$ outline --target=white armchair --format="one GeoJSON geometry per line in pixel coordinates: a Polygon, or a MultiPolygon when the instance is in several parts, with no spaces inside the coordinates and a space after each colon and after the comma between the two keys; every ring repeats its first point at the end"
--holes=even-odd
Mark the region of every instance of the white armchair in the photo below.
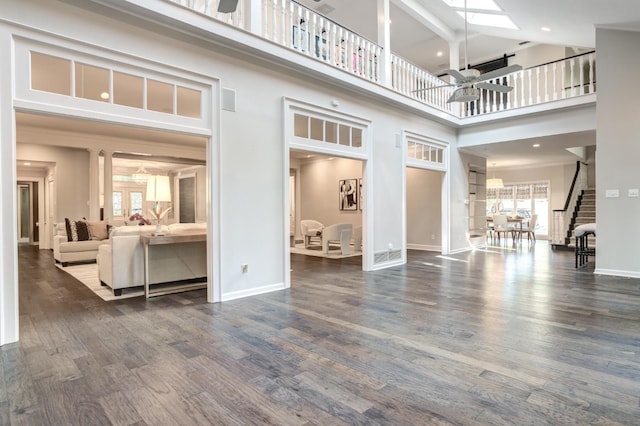
{"type": "Polygon", "coordinates": [[[353,229],[353,225],[351,224],[340,223],[327,226],[322,233],[322,248],[324,253],[328,253],[330,242],[339,242],[342,255],[350,254],[350,245],[353,229]]]}
{"type": "Polygon", "coordinates": [[[301,232],[304,239],[305,248],[308,248],[311,244],[313,238],[318,240],[320,245],[322,245],[322,238],[324,226],[323,224],[317,221],[313,220],[301,220],[300,224],[301,228],[301,232]]]}

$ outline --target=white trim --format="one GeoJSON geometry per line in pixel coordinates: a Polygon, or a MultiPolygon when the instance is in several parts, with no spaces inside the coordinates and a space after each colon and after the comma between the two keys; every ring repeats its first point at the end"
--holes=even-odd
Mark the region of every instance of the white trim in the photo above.
{"type": "Polygon", "coordinates": [[[463,253],[471,251],[475,249],[474,247],[462,247],[462,248],[451,250],[447,253],[442,253],[445,254],[451,255],[456,254],[463,253]]]}
{"type": "Polygon", "coordinates": [[[3,201],[0,211],[0,220],[5,226],[0,227],[0,345],[17,342],[19,338],[18,260],[17,249],[17,213],[16,204],[17,200],[16,171],[16,119],[13,101],[13,90],[15,83],[14,60],[14,48],[10,30],[0,25],[0,55],[3,59],[0,63],[0,194],[3,201]]]}
{"type": "Polygon", "coordinates": [[[365,205],[362,211],[363,240],[362,249],[363,253],[362,262],[363,271],[373,270],[374,258],[371,248],[373,240],[373,231],[369,225],[373,220],[373,203],[374,191],[368,186],[373,180],[373,169],[371,162],[373,148],[372,121],[346,113],[329,110],[313,104],[288,97],[283,97],[283,139],[284,143],[283,156],[283,215],[283,248],[285,288],[290,288],[291,284],[290,269],[290,251],[289,247],[290,233],[290,222],[289,218],[290,200],[289,194],[290,158],[289,159],[291,149],[296,149],[363,161],[362,181],[365,192],[365,205]],[[315,117],[332,120],[339,124],[343,123],[362,130],[362,147],[356,148],[293,136],[294,122],[294,113],[299,113],[315,117]]]}
{"type": "Polygon", "coordinates": [[[406,206],[407,202],[406,185],[406,168],[409,167],[440,172],[443,172],[441,188],[441,244],[440,248],[441,254],[445,255],[449,254],[451,237],[450,222],[450,192],[451,182],[450,159],[451,144],[445,141],[435,138],[427,136],[408,130],[404,130],[400,142],[402,147],[403,169],[405,172],[402,180],[403,208],[403,240],[404,256],[406,260],[407,236],[407,215],[406,206]],[[407,152],[409,139],[417,140],[430,146],[434,146],[442,149],[444,157],[442,164],[433,162],[408,158],[407,152]]]}
{"type": "Polygon", "coordinates": [[[221,300],[223,302],[262,294],[281,290],[285,290],[285,283],[277,283],[260,287],[243,290],[227,293],[223,293],[221,300]]]}
{"type": "Polygon", "coordinates": [[[407,249],[425,251],[441,252],[442,248],[441,246],[433,245],[413,244],[408,243],[410,244],[407,244],[407,249]]]}
{"type": "Polygon", "coordinates": [[[49,245],[49,239],[44,240],[50,226],[45,219],[45,177],[41,177],[26,175],[21,175],[17,174],[17,181],[38,182],[38,243],[39,249],[52,249],[49,245]]]}
{"type": "Polygon", "coordinates": [[[375,265],[368,271],[375,271],[384,269],[397,266],[401,266],[407,263],[405,259],[398,259],[400,260],[381,263],[375,265]]]}
{"type": "Polygon", "coordinates": [[[640,278],[640,272],[636,271],[617,270],[613,269],[605,269],[595,267],[594,274],[602,275],[613,276],[628,278],[640,278]]]}

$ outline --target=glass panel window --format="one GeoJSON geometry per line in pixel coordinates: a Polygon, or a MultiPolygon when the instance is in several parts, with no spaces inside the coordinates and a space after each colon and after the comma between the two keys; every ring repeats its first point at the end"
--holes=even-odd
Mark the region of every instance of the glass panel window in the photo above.
{"type": "Polygon", "coordinates": [[[173,105],[174,93],[174,85],[154,80],[147,80],[147,109],[149,110],[166,113],[173,113],[174,111],[173,105]]]}
{"type": "Polygon", "coordinates": [[[177,86],[177,115],[194,118],[201,118],[201,92],[199,91],[179,86],[177,86]]]}
{"type": "Polygon", "coordinates": [[[80,63],[75,63],[75,96],[81,98],[104,102],[109,102],[110,97],[109,76],[109,70],[80,63]]]}
{"type": "Polygon", "coordinates": [[[130,197],[131,215],[138,213],[138,214],[142,214],[143,208],[143,196],[142,192],[135,191],[131,191],[133,192],[130,192],[130,197]]]}
{"type": "Polygon", "coordinates": [[[407,154],[409,158],[416,158],[416,154],[417,144],[413,142],[408,142],[408,147],[407,154]]]}
{"type": "Polygon", "coordinates": [[[358,148],[362,147],[362,129],[356,128],[352,128],[352,146],[358,148]]]}
{"type": "Polygon", "coordinates": [[[320,141],[324,141],[323,128],[324,121],[320,119],[314,118],[312,116],[310,123],[311,124],[310,129],[310,138],[314,140],[320,141]]]}
{"type": "Polygon", "coordinates": [[[119,105],[127,106],[137,108],[143,108],[144,94],[144,78],[114,71],[113,74],[113,103],[119,105]]]}
{"type": "Polygon", "coordinates": [[[339,144],[342,145],[349,146],[351,142],[351,128],[348,126],[343,125],[339,125],[339,144]]]}
{"type": "Polygon", "coordinates": [[[39,90],[47,92],[70,96],[71,94],[71,61],[34,52],[31,52],[31,88],[34,90],[39,90]]]}
{"type": "Polygon", "coordinates": [[[338,126],[336,123],[325,121],[325,141],[329,143],[337,143],[338,139],[337,133],[338,131],[338,126]]]}
{"type": "Polygon", "coordinates": [[[309,137],[309,117],[299,114],[294,114],[294,135],[298,137],[307,138],[309,137]]]}
{"type": "Polygon", "coordinates": [[[113,216],[122,216],[123,214],[123,196],[122,192],[118,191],[114,191],[113,194],[113,216]]]}

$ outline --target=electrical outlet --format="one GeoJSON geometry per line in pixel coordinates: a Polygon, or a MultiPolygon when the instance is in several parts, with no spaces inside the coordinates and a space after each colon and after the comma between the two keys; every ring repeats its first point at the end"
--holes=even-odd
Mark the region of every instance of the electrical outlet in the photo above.
{"type": "Polygon", "coordinates": [[[248,264],[243,264],[242,263],[241,268],[242,273],[247,273],[248,271],[248,264]]]}

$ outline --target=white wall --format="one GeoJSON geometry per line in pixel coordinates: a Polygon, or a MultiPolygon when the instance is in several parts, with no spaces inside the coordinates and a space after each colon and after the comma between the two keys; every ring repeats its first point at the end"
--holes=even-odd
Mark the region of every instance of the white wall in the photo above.
{"type": "Polygon", "coordinates": [[[409,248],[433,250],[439,251],[441,247],[442,236],[441,227],[442,222],[441,213],[441,197],[442,181],[444,177],[444,173],[429,170],[407,167],[406,173],[407,225],[407,244],[409,248]]]}
{"type": "Polygon", "coordinates": [[[603,29],[596,29],[596,47],[598,54],[597,157],[596,183],[597,190],[597,243],[596,272],[617,275],[640,277],[640,265],[636,244],[640,237],[640,228],[634,219],[640,217],[640,198],[628,198],[628,189],[640,187],[640,168],[638,164],[640,157],[640,145],[638,135],[638,117],[640,113],[637,93],[629,83],[635,81],[640,67],[640,33],[603,29]],[[620,196],[615,198],[606,198],[605,194],[607,190],[618,190],[620,196]]]}
{"type": "MultiPolygon", "coordinates": [[[[373,150],[367,167],[371,167],[373,178],[366,196],[373,202],[372,238],[368,241],[373,252],[402,247],[404,214],[402,189],[406,171],[403,164],[402,149],[396,142],[403,131],[407,130],[446,142],[455,143],[455,130],[364,95],[361,91],[337,86],[222,47],[176,33],[165,27],[111,13],[105,8],[94,14],[77,8],[67,3],[41,0],[8,0],[3,3],[3,17],[96,46],[101,46],[171,67],[188,70],[196,75],[220,80],[221,86],[237,90],[236,112],[221,111],[221,127],[214,130],[214,143],[219,138],[220,163],[211,165],[214,175],[219,174],[219,200],[214,198],[213,182],[209,183],[211,202],[219,202],[219,221],[220,255],[219,272],[223,300],[281,288],[289,271],[284,269],[289,230],[284,229],[284,219],[288,214],[284,189],[290,172],[285,166],[284,138],[288,129],[283,129],[283,97],[289,97],[331,109],[333,99],[339,101],[339,111],[371,121],[373,150]],[[249,273],[241,273],[240,264],[249,264],[249,273]]],[[[451,149],[452,172],[448,178],[452,181],[453,217],[464,217],[465,179],[464,168],[455,149],[451,149]]],[[[87,172],[69,171],[82,186],[77,199],[69,200],[69,206],[59,211],[58,218],[87,211],[88,152],[84,160],[87,172]]],[[[466,249],[466,222],[462,220],[452,226],[453,248],[466,249]]],[[[2,146],[11,145],[11,139],[3,132],[2,146]]],[[[14,248],[6,245],[11,251],[0,253],[11,261],[14,248]]],[[[3,173],[14,165],[3,162],[3,173]]],[[[2,281],[1,286],[12,285],[12,281],[2,281]]],[[[0,22],[0,33],[7,28],[0,22]]]]}
{"type": "Polygon", "coordinates": [[[336,158],[332,160],[326,159],[300,164],[300,220],[307,219],[317,220],[326,226],[337,223],[351,223],[354,227],[362,226],[362,213],[360,209],[353,211],[339,211],[339,180],[346,179],[356,179],[357,182],[362,176],[362,161],[342,158],[336,158]]]}
{"type": "Polygon", "coordinates": [[[16,147],[16,155],[18,159],[27,159],[32,161],[55,162],[56,201],[55,222],[62,222],[66,217],[74,220],[89,216],[89,154],[87,150],[20,143],[19,138],[16,147]]]}

